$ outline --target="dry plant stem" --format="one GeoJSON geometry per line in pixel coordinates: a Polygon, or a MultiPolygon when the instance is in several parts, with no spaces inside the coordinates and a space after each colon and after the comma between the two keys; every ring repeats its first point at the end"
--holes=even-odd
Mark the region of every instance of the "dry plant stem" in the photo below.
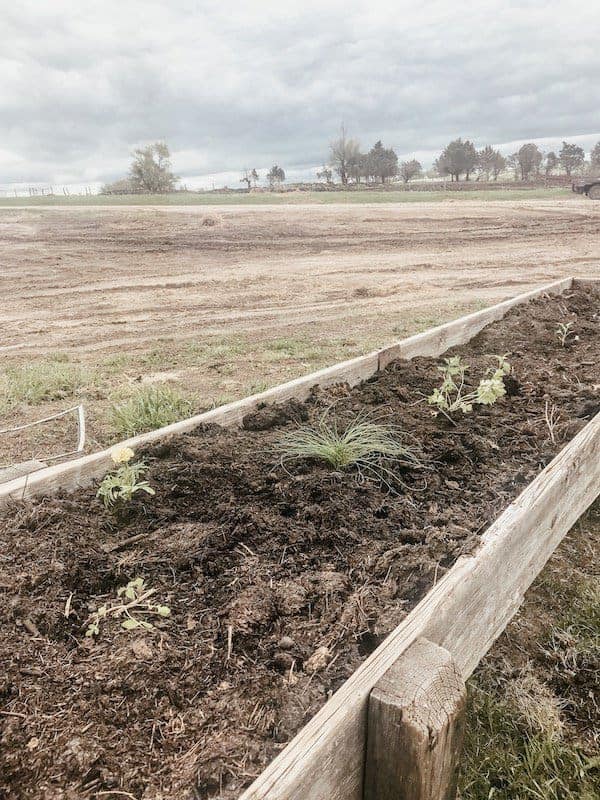
{"type": "Polygon", "coordinates": [[[545,405],[544,419],[549,431],[549,438],[552,444],[556,444],[555,429],[560,417],[560,413],[555,405],[546,400],[545,405]]]}

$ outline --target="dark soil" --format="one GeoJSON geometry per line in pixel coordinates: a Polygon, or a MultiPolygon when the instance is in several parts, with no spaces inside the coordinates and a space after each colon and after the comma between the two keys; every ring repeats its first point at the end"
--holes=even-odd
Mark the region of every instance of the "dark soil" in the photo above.
{"type": "Polygon", "coordinates": [[[492,362],[490,355],[508,353],[515,372],[506,398],[451,421],[435,417],[423,398],[439,383],[438,360],[425,358],[395,363],[359,387],[339,386],[315,392],[309,401],[251,415],[247,430],[233,431],[211,426],[149,448],[143,454],[156,497],[137,494],[129,509],[117,516],[104,510],[92,489],[10,506],[0,517],[0,586],[4,619],[0,632],[0,680],[1,714],[0,798],[56,800],[235,797],[313,715],[461,554],[472,550],[486,527],[600,408],[600,294],[579,289],[559,298],[543,298],[518,308],[460,349],[474,385],[492,362]],[[316,418],[332,405],[342,421],[368,409],[402,428],[418,442],[426,469],[401,468],[392,488],[310,461],[287,462],[284,470],[274,452],[275,440],[305,417],[316,418]],[[155,620],[154,630],[123,630],[117,621],[106,621],[96,640],[84,637],[89,613],[117,597],[117,589],[138,576],[155,592],[153,601],[170,606],[172,616],[155,620]],[[563,349],[555,336],[557,322],[572,320],[579,339],[563,349]],[[552,440],[544,416],[547,403],[559,413],[552,440]]]}

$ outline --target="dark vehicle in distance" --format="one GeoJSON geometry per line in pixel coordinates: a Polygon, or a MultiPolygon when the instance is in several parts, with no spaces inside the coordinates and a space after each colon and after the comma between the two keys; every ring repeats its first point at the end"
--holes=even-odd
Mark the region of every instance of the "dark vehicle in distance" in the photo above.
{"type": "Polygon", "coordinates": [[[591,199],[596,200],[600,200],[600,178],[590,179],[589,178],[582,181],[572,183],[572,191],[581,194],[585,194],[591,199]]]}

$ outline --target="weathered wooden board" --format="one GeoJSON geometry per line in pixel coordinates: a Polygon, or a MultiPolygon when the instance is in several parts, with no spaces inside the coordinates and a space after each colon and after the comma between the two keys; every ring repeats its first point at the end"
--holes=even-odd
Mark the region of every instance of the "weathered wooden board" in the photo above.
{"type": "MultiPolygon", "coordinates": [[[[415,356],[436,356],[453,346],[466,342],[485,326],[503,317],[510,308],[545,293],[561,293],[572,286],[573,278],[565,278],[404,340],[381,350],[332,366],[280,385],[266,391],[220,407],[163,428],[128,439],[120,444],[134,449],[169,436],[187,432],[203,424],[211,422],[226,426],[239,425],[244,415],[261,403],[281,402],[291,398],[304,399],[309,395],[311,388],[317,385],[325,386],[343,382],[353,385],[367,378],[396,358],[410,359],[415,356]]],[[[32,475],[0,484],[0,503],[8,499],[55,493],[60,490],[72,490],[101,477],[112,464],[110,456],[111,449],[107,449],[75,460],[41,470],[32,475]]]]}
{"type": "Polygon", "coordinates": [[[33,472],[45,468],[48,464],[38,460],[32,459],[27,461],[17,463],[6,467],[0,468],[0,483],[5,482],[28,475],[33,472]]]}
{"type": "Polygon", "coordinates": [[[481,545],[474,555],[460,558],[454,566],[301,731],[286,748],[243,794],[240,800],[362,800],[368,701],[371,690],[400,655],[421,636],[449,650],[464,679],[468,677],[520,606],[525,592],[571,526],[600,494],[600,413],[573,439],[505,511],[483,536],[481,545]]]}
{"type": "Polygon", "coordinates": [[[408,338],[380,351],[379,362],[379,369],[383,369],[392,361],[398,359],[410,359],[416,356],[426,356],[435,357],[453,347],[467,342],[490,323],[501,319],[512,307],[529,301],[545,293],[554,293],[559,294],[573,286],[573,278],[566,278],[507,300],[479,312],[474,313],[408,338]]]}

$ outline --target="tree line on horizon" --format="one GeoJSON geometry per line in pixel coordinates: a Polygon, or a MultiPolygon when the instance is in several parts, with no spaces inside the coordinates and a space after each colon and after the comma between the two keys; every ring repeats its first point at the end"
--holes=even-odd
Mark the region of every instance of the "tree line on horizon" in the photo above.
{"type": "MultiPolygon", "coordinates": [[[[472,141],[459,138],[449,143],[434,162],[433,172],[442,177],[450,177],[452,181],[460,181],[462,175],[468,182],[475,173],[480,178],[497,181],[498,177],[508,170],[513,172],[515,179],[525,181],[543,174],[549,176],[562,170],[567,177],[582,171],[586,165],[585,150],[578,145],[564,141],[558,154],[553,151],[543,153],[535,143],[525,143],[515,153],[505,156],[489,144],[478,151],[472,141]]],[[[352,182],[359,184],[362,178],[368,183],[376,179],[382,183],[398,177],[405,183],[423,174],[422,164],[415,159],[400,163],[393,149],[384,147],[379,140],[367,154],[361,153],[360,143],[355,139],[348,138],[343,127],[340,137],[332,142],[330,148],[330,164],[344,186],[352,182]]],[[[590,169],[600,171],[600,141],[591,150],[589,165],[590,169]]],[[[325,167],[316,175],[331,179],[331,174],[327,175],[325,167]]]]}
{"type": "MultiPolygon", "coordinates": [[[[505,156],[488,144],[479,151],[470,140],[459,138],[449,143],[434,162],[432,171],[427,172],[458,182],[463,175],[467,182],[476,174],[476,180],[497,181],[499,176],[507,171],[512,171],[515,180],[525,181],[562,172],[568,177],[582,173],[586,168],[600,172],[600,141],[594,147],[587,162],[584,148],[563,140],[560,151],[543,153],[535,143],[525,143],[513,154],[505,156]]],[[[348,137],[342,126],[340,136],[330,144],[329,161],[316,171],[317,180],[333,185],[335,173],[343,187],[351,185],[386,183],[400,179],[406,185],[412,180],[425,176],[423,166],[416,158],[400,162],[393,148],[385,147],[380,139],[366,152],[362,152],[359,140],[348,137]]],[[[103,187],[102,193],[163,193],[174,191],[180,178],[173,173],[169,148],[165,142],[157,142],[134,151],[129,175],[103,187]]],[[[271,191],[280,187],[286,180],[285,170],[276,163],[264,176],[271,191]]],[[[246,184],[248,190],[257,187],[261,178],[256,168],[243,170],[240,182],[246,184]]]]}

